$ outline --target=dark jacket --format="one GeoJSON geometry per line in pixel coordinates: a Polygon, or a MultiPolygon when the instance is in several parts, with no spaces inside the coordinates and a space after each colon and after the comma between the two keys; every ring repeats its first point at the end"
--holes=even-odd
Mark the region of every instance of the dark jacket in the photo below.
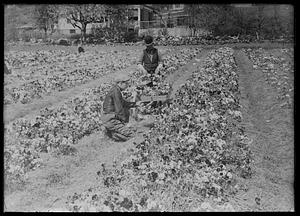
{"type": "Polygon", "coordinates": [[[130,108],[135,106],[135,102],[129,102],[125,100],[122,96],[120,89],[117,85],[114,85],[107,94],[104,100],[103,105],[103,113],[106,114],[110,114],[114,113],[116,118],[124,122],[128,122],[130,113],[129,112],[129,108],[130,108]]]}
{"type": "Polygon", "coordinates": [[[147,49],[143,50],[142,64],[143,64],[145,69],[146,69],[148,73],[154,73],[154,72],[158,65],[160,61],[160,57],[156,48],[154,48],[149,50],[147,49]]]}

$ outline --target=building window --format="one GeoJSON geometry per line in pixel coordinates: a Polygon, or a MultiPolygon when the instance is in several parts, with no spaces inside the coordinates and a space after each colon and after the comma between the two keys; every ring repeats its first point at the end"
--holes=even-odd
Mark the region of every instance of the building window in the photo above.
{"type": "Polygon", "coordinates": [[[75,29],[70,29],[70,34],[75,34],[76,33],[75,29]]]}

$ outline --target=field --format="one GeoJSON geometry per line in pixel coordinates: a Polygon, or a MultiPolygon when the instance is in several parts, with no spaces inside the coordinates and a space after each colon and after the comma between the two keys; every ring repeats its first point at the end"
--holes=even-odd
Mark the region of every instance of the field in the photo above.
{"type": "MultiPolygon", "coordinates": [[[[4,76],[4,133],[5,211],[175,211],[294,211],[294,54],[293,45],[271,44],[237,44],[219,46],[162,46],[157,48],[164,54],[165,62],[158,81],[161,94],[165,92],[172,86],[172,101],[157,109],[141,109],[140,111],[151,113],[150,117],[140,122],[130,119],[130,124],[138,128],[136,137],[124,143],[114,142],[104,137],[101,119],[102,104],[105,94],[110,88],[112,79],[120,73],[128,73],[131,77],[131,90],[140,82],[140,74],[135,67],[143,46],[89,46],[84,54],[76,54],[76,47],[45,46],[12,47],[5,54],[5,59],[13,69],[13,74],[4,76]]],[[[124,96],[129,97],[131,93],[128,89],[124,96]]]]}

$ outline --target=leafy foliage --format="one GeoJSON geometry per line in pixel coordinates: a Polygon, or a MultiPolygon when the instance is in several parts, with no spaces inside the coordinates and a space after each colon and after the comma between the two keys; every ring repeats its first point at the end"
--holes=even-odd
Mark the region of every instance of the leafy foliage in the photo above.
{"type": "Polygon", "coordinates": [[[105,14],[104,8],[105,6],[104,5],[96,4],[80,4],[78,5],[68,5],[63,7],[63,13],[66,17],[67,20],[75,27],[80,29],[82,33],[83,40],[85,40],[86,30],[86,28],[87,24],[92,23],[98,23],[102,21],[103,21],[105,14]]]}
{"type": "Polygon", "coordinates": [[[123,32],[118,30],[119,29],[112,29],[108,27],[94,27],[96,28],[92,28],[92,35],[94,39],[95,43],[100,44],[98,43],[113,42],[123,42],[123,37],[124,33],[123,32]]]}
{"type": "Polygon", "coordinates": [[[116,5],[112,4],[107,4],[109,5],[105,5],[105,11],[106,15],[110,21],[110,25],[109,27],[115,30],[121,31],[125,32],[127,23],[127,18],[131,16],[132,14],[133,13],[129,10],[128,5],[120,4],[116,5]]]}
{"type": "Polygon", "coordinates": [[[138,33],[136,32],[126,32],[124,35],[124,42],[137,42],[138,37],[138,33]]]}
{"type": "Polygon", "coordinates": [[[227,209],[224,204],[230,196],[234,195],[240,188],[235,177],[240,176],[246,178],[250,177],[252,173],[251,167],[252,155],[248,147],[249,142],[240,124],[242,117],[239,102],[239,93],[237,81],[236,67],[233,57],[233,50],[229,48],[221,48],[211,53],[206,60],[204,68],[195,71],[187,83],[182,85],[173,104],[162,108],[159,116],[154,126],[149,133],[144,134],[144,141],[135,144],[134,148],[128,151],[130,155],[118,168],[116,163],[110,169],[103,163],[96,174],[99,181],[99,185],[81,193],[76,193],[68,198],[69,209],[73,211],[214,211],[207,201],[212,199],[218,204],[216,209],[227,209]]]}
{"type": "Polygon", "coordinates": [[[211,4],[207,5],[193,4],[192,5],[188,5],[186,6],[186,10],[190,16],[189,25],[189,27],[195,30],[198,29],[207,29],[207,30],[212,32],[214,35],[218,35],[220,33],[220,29],[224,24],[228,25],[229,22],[233,22],[229,19],[233,18],[231,17],[233,9],[232,6],[226,5],[215,5],[211,4]]]}
{"type": "Polygon", "coordinates": [[[228,5],[221,5],[223,4],[216,5],[212,4],[206,5],[193,4],[191,5],[186,5],[185,9],[189,16],[189,28],[193,29],[194,33],[200,29],[205,29],[212,32],[216,36],[220,36],[227,35],[231,36],[236,35],[249,35],[257,37],[257,38],[262,37],[270,39],[273,38],[277,38],[283,35],[289,35],[293,34],[293,18],[291,9],[288,10],[289,14],[280,13],[281,7],[285,7],[282,5],[255,5],[251,7],[243,8],[235,7],[228,5]]]}
{"type": "Polygon", "coordinates": [[[110,52],[106,53],[102,52],[87,52],[83,54],[74,53],[60,50],[53,51],[42,51],[32,52],[28,51],[20,52],[10,52],[5,57],[6,61],[12,66],[14,72],[12,77],[5,79],[4,104],[10,104],[20,102],[24,104],[31,103],[33,98],[40,98],[54,91],[61,91],[69,87],[84,83],[88,81],[116,71],[132,65],[136,60],[138,53],[131,51],[131,54],[125,55],[123,56],[122,52],[110,52]],[[16,83],[17,78],[22,82],[16,83]],[[11,83],[13,85],[7,85],[11,83]]]}
{"type": "MultiPolygon", "coordinates": [[[[288,60],[285,58],[276,57],[266,50],[262,49],[247,49],[243,49],[248,56],[253,62],[253,69],[261,69],[265,76],[268,83],[272,86],[278,91],[278,100],[282,101],[281,107],[292,108],[293,104],[293,96],[294,88],[293,81],[288,74],[290,74],[294,71],[294,67],[293,62],[288,60]]],[[[290,53],[289,55],[293,58],[293,48],[289,49],[283,49],[280,51],[290,53]]]]}
{"type": "MultiPolygon", "coordinates": [[[[101,130],[101,116],[102,104],[105,94],[110,88],[110,84],[103,84],[88,90],[74,97],[55,107],[45,108],[40,110],[40,114],[30,119],[24,118],[20,118],[5,125],[5,130],[4,134],[5,140],[4,154],[5,160],[5,179],[8,184],[26,179],[26,172],[39,166],[41,162],[39,158],[39,152],[68,155],[76,154],[76,150],[75,146],[79,139],[86,135],[90,134],[97,130],[101,130]]],[[[194,48],[186,48],[181,51],[183,59],[187,60],[193,57],[193,52],[194,48]]],[[[130,61],[125,58],[122,52],[120,52],[122,59],[118,61],[126,64],[130,61]]],[[[81,75],[77,74],[73,77],[81,77],[81,75]]],[[[134,76],[132,76],[132,81],[134,84],[134,76]]],[[[51,55],[51,53],[46,53],[46,56],[51,55]]],[[[170,58],[166,55],[166,59],[170,58]]],[[[181,59],[180,55],[177,57],[181,59]]]]}

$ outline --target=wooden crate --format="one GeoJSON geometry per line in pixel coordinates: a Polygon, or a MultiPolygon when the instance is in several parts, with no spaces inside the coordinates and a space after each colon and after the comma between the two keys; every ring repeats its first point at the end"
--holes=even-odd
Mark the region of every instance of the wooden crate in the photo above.
{"type": "Polygon", "coordinates": [[[140,98],[142,102],[146,102],[157,101],[164,101],[168,99],[169,97],[169,95],[160,95],[156,96],[141,96],[140,98]]]}
{"type": "Polygon", "coordinates": [[[163,102],[171,98],[170,97],[170,96],[173,89],[171,88],[173,87],[171,87],[168,93],[169,94],[163,95],[158,95],[148,96],[140,95],[140,100],[143,102],[161,101],[163,102]]]}

